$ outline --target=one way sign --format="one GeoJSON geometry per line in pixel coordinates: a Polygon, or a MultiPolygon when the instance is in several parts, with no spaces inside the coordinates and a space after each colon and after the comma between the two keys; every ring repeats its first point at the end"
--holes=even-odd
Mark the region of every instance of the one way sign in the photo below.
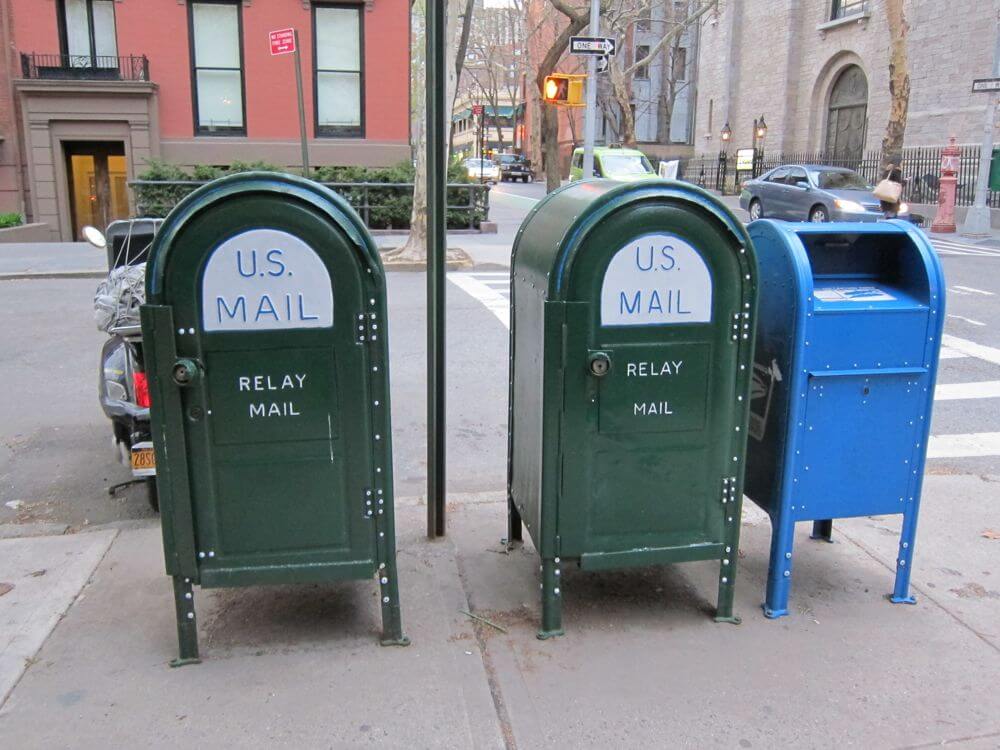
{"type": "Polygon", "coordinates": [[[570,53],[578,55],[598,55],[607,56],[616,54],[616,42],[614,38],[600,37],[594,37],[574,36],[570,38],[570,53]]]}

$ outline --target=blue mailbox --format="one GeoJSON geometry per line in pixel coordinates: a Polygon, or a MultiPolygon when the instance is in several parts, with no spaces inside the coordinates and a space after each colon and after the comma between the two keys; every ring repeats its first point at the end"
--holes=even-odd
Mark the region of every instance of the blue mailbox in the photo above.
{"type": "Polygon", "coordinates": [[[793,530],[797,521],[814,521],[812,538],[832,542],[832,519],[872,515],[903,514],[892,601],[910,603],[909,581],[944,314],[944,283],[940,262],[924,233],[903,221],[835,224],[792,224],[758,219],[747,228],[758,253],[760,295],[750,415],[745,493],[769,514],[773,531],[764,613],[772,619],[786,614],[792,567],[793,530]]]}

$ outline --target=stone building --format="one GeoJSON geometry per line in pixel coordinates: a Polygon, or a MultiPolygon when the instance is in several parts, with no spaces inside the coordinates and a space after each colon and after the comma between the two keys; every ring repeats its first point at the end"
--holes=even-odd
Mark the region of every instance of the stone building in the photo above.
{"type": "MultiPolygon", "coordinates": [[[[769,152],[835,152],[841,154],[879,148],[889,115],[889,34],[882,0],[721,0],[719,12],[709,15],[701,30],[698,59],[695,152],[703,154],[719,153],[721,128],[730,124],[733,148],[751,147],[753,120],[763,115],[767,124],[765,149],[769,152]]],[[[904,6],[909,27],[908,49],[911,90],[905,146],[942,146],[952,134],[962,143],[980,143],[987,95],[970,93],[972,78],[991,76],[998,0],[911,0],[904,6]]]]}

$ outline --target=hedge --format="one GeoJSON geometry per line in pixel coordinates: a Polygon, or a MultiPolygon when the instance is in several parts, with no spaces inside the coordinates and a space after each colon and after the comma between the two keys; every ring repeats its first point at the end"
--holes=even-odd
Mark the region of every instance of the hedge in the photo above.
{"type": "MultiPolygon", "coordinates": [[[[139,181],[164,182],[208,181],[223,176],[252,170],[278,172],[286,171],[278,166],[264,162],[237,162],[225,167],[198,164],[190,172],[160,160],[149,161],[147,170],[137,176],[139,181]]],[[[395,187],[368,187],[368,226],[372,229],[408,229],[412,204],[412,189],[395,187]]],[[[348,166],[322,166],[313,171],[313,180],[324,183],[414,183],[415,169],[411,163],[404,162],[393,167],[375,168],[348,166]]],[[[134,185],[138,215],[157,217],[165,216],[182,198],[194,190],[197,185],[134,185]]],[[[336,187],[336,191],[362,214],[364,201],[364,188],[336,187]]],[[[473,182],[459,162],[449,166],[448,177],[449,184],[467,184],[473,182]]],[[[448,210],[448,228],[465,228],[469,226],[468,210],[448,210]]],[[[452,205],[466,205],[469,200],[468,190],[452,188],[448,192],[448,202],[452,205]]],[[[478,198],[474,214],[475,227],[488,217],[484,191],[478,198]]]]}
{"type": "Polygon", "coordinates": [[[23,216],[19,213],[0,213],[0,229],[15,227],[19,226],[23,224],[23,216]]]}

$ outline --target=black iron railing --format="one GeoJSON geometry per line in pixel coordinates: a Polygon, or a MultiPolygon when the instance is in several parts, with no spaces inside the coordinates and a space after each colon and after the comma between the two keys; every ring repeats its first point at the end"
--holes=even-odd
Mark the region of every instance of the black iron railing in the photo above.
{"type": "Polygon", "coordinates": [[[115,56],[21,53],[22,76],[27,79],[150,81],[149,62],[147,56],[115,56]]]}
{"type": "MultiPolygon", "coordinates": [[[[851,169],[857,172],[870,184],[874,185],[884,177],[881,171],[882,154],[880,150],[872,150],[853,155],[833,154],[826,152],[765,152],[757,166],[757,176],[783,164],[836,166],[851,169]]],[[[902,169],[904,184],[903,200],[913,203],[937,204],[939,188],[942,146],[928,147],[908,147],[903,150],[902,169]]],[[[682,160],[678,174],[679,178],[725,194],[735,194],[740,191],[742,183],[754,176],[750,170],[736,172],[737,161],[735,154],[729,154],[723,164],[718,155],[706,155],[682,160]]],[[[956,206],[968,206],[973,205],[981,151],[980,145],[961,145],[957,179],[956,206]]],[[[990,192],[988,202],[991,207],[1000,207],[1000,192],[990,192]]]]}
{"type": "MultiPolygon", "coordinates": [[[[359,214],[368,228],[408,230],[412,206],[414,183],[352,182],[320,182],[342,196],[359,214]]],[[[447,185],[447,220],[449,229],[478,229],[482,221],[489,220],[489,186],[478,183],[452,183],[447,185]]],[[[138,216],[163,217],[185,196],[207,182],[197,180],[135,180],[128,183],[135,191],[138,216]]]]}

